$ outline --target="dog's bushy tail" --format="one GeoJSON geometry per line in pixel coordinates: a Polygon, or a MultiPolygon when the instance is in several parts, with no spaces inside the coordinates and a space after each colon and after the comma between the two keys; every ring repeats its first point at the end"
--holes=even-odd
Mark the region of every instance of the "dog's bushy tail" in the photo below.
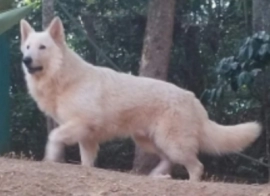
{"type": "Polygon", "coordinates": [[[260,134],[262,129],[260,124],[256,122],[252,122],[240,124],[232,126],[226,126],[220,125],[214,122],[209,120],[205,126],[200,139],[200,151],[211,154],[218,154],[216,155],[222,154],[239,152],[243,150],[243,149],[247,147],[258,138],[260,134]]]}

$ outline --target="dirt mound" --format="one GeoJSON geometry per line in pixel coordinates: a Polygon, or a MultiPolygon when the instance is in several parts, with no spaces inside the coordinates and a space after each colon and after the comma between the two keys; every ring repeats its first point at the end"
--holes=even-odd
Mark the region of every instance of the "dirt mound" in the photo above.
{"type": "Polygon", "coordinates": [[[219,183],[193,183],[186,181],[176,180],[154,179],[143,176],[137,176],[116,172],[103,170],[94,168],[90,169],[74,165],[50,163],[26,161],[0,158],[0,196],[108,196],[168,196],[166,195],[175,196],[249,196],[270,196],[270,189],[266,185],[262,186],[254,185],[243,185],[219,183]]]}

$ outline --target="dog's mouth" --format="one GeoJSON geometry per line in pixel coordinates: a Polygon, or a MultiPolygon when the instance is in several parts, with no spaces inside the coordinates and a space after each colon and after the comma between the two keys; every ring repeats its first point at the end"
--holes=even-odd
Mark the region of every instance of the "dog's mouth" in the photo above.
{"type": "Polygon", "coordinates": [[[29,73],[32,74],[39,72],[43,70],[43,67],[41,66],[37,66],[33,67],[30,65],[25,65],[29,73]]]}

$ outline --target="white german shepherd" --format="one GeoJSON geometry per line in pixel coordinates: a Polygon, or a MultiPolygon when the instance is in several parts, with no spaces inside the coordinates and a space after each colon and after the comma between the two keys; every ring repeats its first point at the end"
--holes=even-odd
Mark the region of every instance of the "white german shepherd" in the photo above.
{"type": "Polygon", "coordinates": [[[199,181],[203,171],[203,166],[197,158],[198,151],[217,155],[241,151],[253,142],[260,135],[261,127],[258,123],[253,122],[231,126],[223,126],[209,120],[207,112],[193,93],[166,82],[116,72],[111,69],[96,67],[86,62],[66,45],[64,29],[60,19],[56,17],[44,32],[36,32],[25,20],[21,20],[21,50],[23,54],[23,68],[29,92],[38,105],[41,111],[55,120],[60,126],[50,133],[46,147],[45,160],[52,161],[58,161],[64,146],[79,143],[82,165],[93,166],[100,143],[116,137],[132,137],[136,143],[148,152],[155,153],[159,156],[161,160],[157,167],[149,174],[153,176],[169,175],[171,164],[181,164],[185,166],[192,181],[199,181]]]}

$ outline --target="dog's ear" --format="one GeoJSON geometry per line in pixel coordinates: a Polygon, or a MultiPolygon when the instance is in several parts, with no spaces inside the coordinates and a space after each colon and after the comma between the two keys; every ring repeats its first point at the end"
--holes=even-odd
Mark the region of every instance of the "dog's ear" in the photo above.
{"type": "Polygon", "coordinates": [[[61,20],[59,17],[55,17],[51,22],[47,29],[47,30],[50,34],[53,39],[57,42],[63,42],[65,38],[64,28],[61,20]]]}
{"type": "Polygon", "coordinates": [[[28,36],[31,32],[34,32],[34,30],[31,26],[26,20],[22,19],[20,22],[20,27],[21,39],[21,43],[24,43],[28,36]]]}

